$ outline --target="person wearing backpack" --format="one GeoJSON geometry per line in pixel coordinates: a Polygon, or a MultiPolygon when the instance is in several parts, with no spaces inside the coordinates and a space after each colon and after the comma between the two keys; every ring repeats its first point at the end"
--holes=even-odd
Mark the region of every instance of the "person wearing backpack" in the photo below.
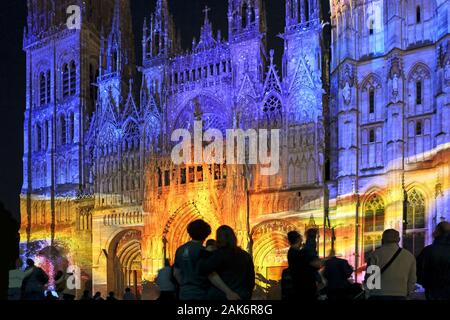
{"type": "Polygon", "coordinates": [[[368,300],[405,300],[414,292],[416,281],[416,259],[409,251],[399,247],[400,237],[399,232],[393,229],[389,229],[383,232],[382,239],[382,246],[369,255],[367,261],[367,269],[365,278],[369,296],[368,300]],[[377,281],[373,281],[373,274],[371,266],[378,266],[380,269],[380,286],[372,286],[366,282],[371,282],[375,285],[377,281]]]}

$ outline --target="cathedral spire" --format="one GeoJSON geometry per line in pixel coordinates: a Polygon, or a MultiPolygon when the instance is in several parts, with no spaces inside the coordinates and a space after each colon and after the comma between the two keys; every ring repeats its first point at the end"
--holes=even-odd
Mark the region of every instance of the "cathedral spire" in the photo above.
{"type": "Polygon", "coordinates": [[[128,1],[124,0],[115,0],[114,5],[110,32],[104,44],[102,44],[102,49],[103,53],[101,58],[102,60],[101,64],[103,68],[104,74],[109,74],[114,73],[121,74],[126,70],[127,75],[131,77],[132,71],[131,66],[134,62],[134,51],[133,47],[134,43],[131,27],[131,15],[128,1]]]}
{"type": "Polygon", "coordinates": [[[205,16],[204,21],[204,23],[201,30],[200,39],[196,47],[195,46],[195,51],[207,50],[215,46],[216,42],[214,38],[211,22],[209,20],[208,13],[211,9],[206,6],[205,5],[205,9],[203,11],[205,16]]]}
{"type": "Polygon", "coordinates": [[[155,57],[167,55],[171,53],[173,44],[173,24],[168,8],[167,0],[157,0],[155,11],[151,16],[150,21],[150,25],[144,24],[143,33],[144,60],[155,57]]]}
{"type": "Polygon", "coordinates": [[[302,24],[308,25],[317,21],[317,23],[320,16],[320,6],[318,0],[286,0],[286,29],[302,24]]]}
{"type": "Polygon", "coordinates": [[[230,40],[235,40],[240,34],[245,33],[253,32],[255,35],[260,33],[261,29],[261,25],[260,21],[261,17],[261,5],[259,0],[229,0],[228,16],[229,28],[229,36],[230,40]]]}

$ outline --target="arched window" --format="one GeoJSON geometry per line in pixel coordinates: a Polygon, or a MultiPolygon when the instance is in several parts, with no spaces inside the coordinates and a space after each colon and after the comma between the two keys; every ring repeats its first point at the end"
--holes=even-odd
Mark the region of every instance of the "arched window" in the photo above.
{"type": "Polygon", "coordinates": [[[60,118],[60,143],[61,145],[65,145],[67,142],[67,132],[65,116],[63,115],[61,115],[60,118]]]}
{"type": "Polygon", "coordinates": [[[373,129],[372,128],[369,132],[369,143],[374,143],[376,141],[375,136],[375,130],[373,129]]]}
{"type": "Polygon", "coordinates": [[[423,195],[415,189],[408,193],[407,198],[407,208],[406,225],[405,227],[406,231],[406,235],[403,240],[403,247],[411,251],[416,256],[421,252],[425,245],[425,230],[424,230],[426,226],[425,221],[425,199],[423,195]]]}
{"type": "Polygon", "coordinates": [[[416,127],[415,132],[416,130],[416,136],[419,136],[423,134],[423,132],[422,121],[420,120],[419,119],[416,123],[416,127]]]}
{"type": "Polygon", "coordinates": [[[372,87],[369,91],[369,113],[371,114],[375,113],[375,92],[373,88],[372,87]]]}
{"type": "Polygon", "coordinates": [[[425,202],[424,198],[422,194],[416,190],[414,190],[408,194],[408,200],[407,223],[407,229],[420,229],[425,228],[425,202]]]}
{"type": "Polygon", "coordinates": [[[69,142],[73,143],[74,142],[75,134],[75,120],[74,113],[72,112],[70,113],[69,122],[70,120],[69,127],[69,142]]]}
{"type": "Polygon", "coordinates": [[[384,224],[385,208],[383,200],[377,195],[373,195],[366,204],[364,208],[363,228],[364,234],[364,252],[367,254],[374,250],[381,244],[381,236],[384,229],[384,224]]]}
{"type": "Polygon", "coordinates": [[[304,12],[305,22],[308,22],[310,20],[309,7],[309,2],[308,0],[304,0],[304,12]]]}
{"type": "Polygon", "coordinates": [[[68,97],[70,93],[70,77],[69,66],[68,64],[64,64],[62,68],[62,72],[63,92],[63,97],[68,97]]]}
{"type": "Polygon", "coordinates": [[[382,200],[379,196],[373,196],[368,202],[365,207],[364,222],[364,231],[367,232],[384,231],[384,204],[382,200]]]}
{"type": "Polygon", "coordinates": [[[50,102],[50,98],[51,86],[50,88],[51,83],[50,74],[50,70],[49,70],[45,72],[41,72],[39,76],[39,104],[42,105],[48,104],[50,102]]]}
{"type": "Polygon", "coordinates": [[[46,104],[46,78],[44,73],[42,73],[41,72],[39,81],[39,85],[40,91],[39,89],[40,97],[40,105],[42,105],[46,104]]]}
{"type": "Polygon", "coordinates": [[[273,95],[271,95],[265,102],[264,104],[263,111],[266,117],[268,127],[276,127],[281,126],[282,114],[282,104],[280,100],[277,96],[273,95]]]}
{"type": "Polygon", "coordinates": [[[74,61],[72,60],[70,63],[70,96],[75,95],[76,91],[76,65],[74,61]]]}
{"type": "Polygon", "coordinates": [[[416,82],[416,105],[421,105],[422,103],[422,82],[423,81],[419,80],[417,81],[416,82]]]}
{"type": "Polygon", "coordinates": [[[46,77],[46,103],[50,103],[51,91],[51,75],[50,70],[47,70],[46,77]]]}
{"type": "Polygon", "coordinates": [[[416,22],[418,25],[421,21],[421,8],[422,7],[418,6],[416,8],[416,22]]]}

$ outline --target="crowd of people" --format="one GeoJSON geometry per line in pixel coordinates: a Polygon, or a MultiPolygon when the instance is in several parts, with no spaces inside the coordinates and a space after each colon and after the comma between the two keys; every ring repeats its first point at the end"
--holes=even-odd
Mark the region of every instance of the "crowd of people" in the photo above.
{"type": "MultiPolygon", "coordinates": [[[[33,301],[46,300],[63,300],[72,301],[76,299],[76,291],[67,286],[67,277],[70,275],[58,270],[54,277],[54,286],[55,290],[47,290],[46,288],[49,283],[49,277],[45,271],[41,268],[36,266],[32,259],[26,259],[26,269],[22,270],[22,262],[18,258],[16,269],[10,270],[9,277],[9,283],[8,300],[29,300],[33,301]]],[[[85,290],[79,300],[91,300],[95,301],[110,300],[118,300],[114,292],[110,292],[105,300],[102,296],[101,292],[97,292],[92,296],[89,290],[85,290]]],[[[137,300],[135,295],[132,293],[130,288],[126,288],[121,300],[137,300]]]]}
{"type": "MultiPolygon", "coordinates": [[[[378,266],[379,273],[372,278],[373,272],[366,272],[363,285],[356,283],[353,276],[355,271],[347,260],[337,257],[335,251],[331,250],[327,258],[323,259],[319,258],[317,250],[317,228],[305,231],[305,238],[297,231],[291,231],[286,235],[290,245],[288,253],[288,267],[283,271],[281,283],[283,300],[350,300],[359,299],[382,300],[405,300],[412,297],[419,284],[425,289],[425,297],[429,300],[450,300],[450,222],[441,222],[433,233],[434,241],[424,249],[417,259],[408,250],[402,249],[399,245],[401,239],[398,231],[390,229],[383,232],[381,246],[368,255],[366,262],[366,271],[371,271],[373,266],[378,266]]],[[[191,240],[177,250],[173,267],[166,260],[166,266],[158,273],[157,284],[162,288],[160,299],[201,300],[251,300],[254,292],[255,284],[255,272],[251,256],[237,245],[236,235],[230,227],[222,226],[217,231],[215,240],[209,240],[203,245],[211,232],[210,226],[202,220],[196,220],[187,227],[191,240]]]]}
{"type": "MultiPolygon", "coordinates": [[[[424,248],[416,260],[413,254],[399,246],[400,240],[400,233],[393,229],[384,231],[382,237],[382,245],[367,256],[365,281],[361,284],[356,283],[353,276],[355,271],[347,260],[337,257],[335,251],[331,250],[328,257],[321,259],[317,251],[317,229],[311,229],[305,232],[305,239],[298,231],[291,231],[286,235],[290,246],[287,257],[288,266],[283,272],[281,282],[282,300],[346,300],[359,299],[382,300],[405,300],[411,297],[419,283],[425,290],[425,297],[429,300],[450,300],[450,222],[440,222],[433,234],[434,240],[432,244],[424,248]],[[373,276],[373,266],[378,267],[379,272],[373,276]]],[[[214,239],[207,240],[211,234],[211,228],[204,220],[195,220],[188,225],[187,231],[191,239],[176,251],[173,267],[167,259],[163,268],[159,271],[155,282],[159,292],[159,300],[167,301],[234,300],[252,300],[256,284],[254,264],[251,255],[239,247],[236,235],[230,226],[222,226],[217,229],[214,239]]],[[[10,271],[9,292],[9,299],[39,300],[50,299],[75,300],[75,292],[66,287],[67,275],[60,271],[53,277],[56,294],[45,290],[50,277],[29,258],[26,262],[26,269],[22,272],[20,260],[17,264],[17,268],[10,271]]],[[[86,289],[79,300],[118,300],[114,292],[110,292],[105,299],[99,291],[92,296],[86,289]]],[[[127,288],[120,299],[125,300],[135,300],[139,298],[127,288]]]]}

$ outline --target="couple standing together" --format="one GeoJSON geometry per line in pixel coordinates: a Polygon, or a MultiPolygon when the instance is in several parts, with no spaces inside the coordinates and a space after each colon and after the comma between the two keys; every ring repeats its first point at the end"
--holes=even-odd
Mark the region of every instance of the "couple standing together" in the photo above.
{"type": "Polygon", "coordinates": [[[191,240],[178,249],[175,256],[174,269],[174,276],[179,285],[179,300],[250,300],[255,286],[255,280],[254,265],[251,256],[237,245],[237,238],[232,228],[228,226],[222,226],[217,229],[215,243],[206,248],[202,245],[211,233],[211,228],[207,223],[202,220],[197,220],[192,222],[188,225],[187,230],[191,240]]]}

